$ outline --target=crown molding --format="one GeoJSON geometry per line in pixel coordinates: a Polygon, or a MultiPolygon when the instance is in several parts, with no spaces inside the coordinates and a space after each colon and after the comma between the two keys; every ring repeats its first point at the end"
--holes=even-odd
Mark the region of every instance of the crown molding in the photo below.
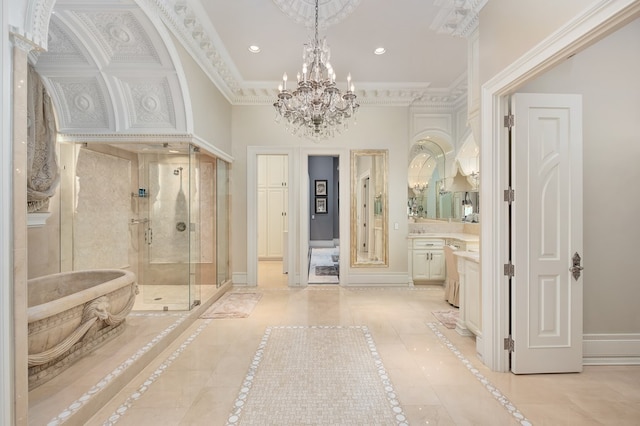
{"type": "MultiPolygon", "coordinates": [[[[271,105],[277,97],[277,82],[246,82],[242,80],[238,71],[228,64],[233,64],[230,58],[211,23],[205,18],[206,14],[198,3],[185,0],[135,0],[138,4],[154,10],[161,18],[228,101],[233,105],[271,105]]],[[[417,103],[426,105],[455,107],[466,100],[466,83],[457,80],[450,89],[430,89],[428,84],[417,85],[409,83],[402,85],[373,85],[359,84],[358,101],[361,105],[394,106],[409,106],[417,103]],[[459,91],[463,83],[463,92],[459,91]]],[[[336,19],[356,7],[360,1],[332,0],[318,7],[327,7],[335,15],[330,19],[336,19]]],[[[290,3],[285,9],[292,13],[293,7],[303,7],[306,2],[299,0],[295,5],[290,3]]],[[[466,0],[480,9],[488,0],[466,0]]],[[[281,0],[272,0],[279,6],[285,3],[281,0]]],[[[328,20],[327,25],[335,22],[328,20]]]]}
{"type": "Polygon", "coordinates": [[[177,143],[191,143],[198,139],[191,134],[161,133],[151,133],[147,134],[139,133],[106,133],[58,133],[57,142],[78,143],[94,143],[98,142],[103,143],[160,143],[166,142],[177,143]]]}
{"type": "MultiPolygon", "coordinates": [[[[275,82],[247,82],[242,79],[200,3],[188,0],[133,0],[148,16],[157,16],[165,24],[231,105],[263,105],[272,104],[277,95],[275,82]]],[[[455,84],[447,89],[433,89],[426,85],[418,86],[408,83],[402,86],[384,84],[367,86],[359,85],[358,102],[363,105],[398,106],[407,106],[416,104],[439,106],[455,106],[466,101],[460,91],[462,84],[455,84]]],[[[27,30],[18,36],[34,45],[37,49],[31,49],[32,53],[38,50],[46,50],[49,21],[55,0],[30,0],[29,5],[31,20],[27,25],[27,30]]],[[[448,34],[462,36],[469,34],[477,27],[478,13],[488,0],[436,0],[436,5],[440,5],[449,15],[442,11],[440,31],[444,30],[447,16],[455,15],[455,11],[461,8],[468,11],[456,24],[455,31],[447,30],[448,34]]],[[[362,0],[328,0],[320,7],[328,9],[327,25],[351,12],[362,0]]],[[[302,13],[301,8],[306,8],[310,3],[306,0],[299,0],[284,7],[290,13],[302,13]]],[[[285,5],[284,0],[272,0],[280,6],[285,5]]],[[[466,84],[463,88],[466,94],[466,84]]]]}
{"type": "Polygon", "coordinates": [[[135,0],[138,4],[146,10],[158,14],[162,20],[178,39],[211,80],[231,104],[241,86],[238,71],[229,66],[232,62],[210,22],[205,22],[198,17],[206,16],[200,5],[195,3],[191,4],[184,0],[135,0]]]}

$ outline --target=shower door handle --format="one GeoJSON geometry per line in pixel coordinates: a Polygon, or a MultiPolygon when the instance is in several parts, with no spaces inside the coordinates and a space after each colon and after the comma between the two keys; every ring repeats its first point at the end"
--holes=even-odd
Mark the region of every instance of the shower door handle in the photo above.
{"type": "Polygon", "coordinates": [[[148,244],[146,245],[151,245],[153,237],[152,229],[151,228],[147,228],[147,229],[145,232],[145,242],[148,244]]]}

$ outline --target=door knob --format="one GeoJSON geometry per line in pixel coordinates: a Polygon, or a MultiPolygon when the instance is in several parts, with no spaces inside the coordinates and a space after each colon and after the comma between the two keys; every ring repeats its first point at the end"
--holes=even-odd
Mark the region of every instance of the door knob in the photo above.
{"type": "Polygon", "coordinates": [[[581,271],[584,269],[581,265],[581,259],[580,255],[576,252],[572,258],[572,266],[570,269],[571,273],[572,271],[573,278],[577,281],[581,275],[581,271]]]}

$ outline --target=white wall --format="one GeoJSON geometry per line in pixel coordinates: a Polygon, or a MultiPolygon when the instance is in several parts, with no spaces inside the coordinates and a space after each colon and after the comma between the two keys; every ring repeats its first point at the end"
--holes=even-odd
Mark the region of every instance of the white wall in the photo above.
{"type": "Polygon", "coordinates": [[[559,93],[581,93],[583,98],[584,168],[584,334],[635,333],[640,332],[640,316],[636,314],[640,291],[637,263],[638,243],[640,239],[640,192],[637,188],[640,183],[640,78],[640,18],[625,27],[585,50],[519,90],[521,92],[559,93]]]}
{"type": "Polygon", "coordinates": [[[480,84],[484,83],[560,27],[568,22],[575,16],[599,1],[597,0],[492,0],[485,5],[480,14],[480,29],[479,33],[480,45],[479,58],[480,62],[479,71],[480,84]]]}
{"type": "Polygon", "coordinates": [[[174,44],[179,55],[188,87],[193,119],[194,134],[228,155],[231,151],[231,105],[194,60],[185,50],[180,43],[173,38],[174,44]]]}
{"type": "MultiPolygon", "coordinates": [[[[406,212],[408,152],[407,145],[409,138],[409,115],[407,107],[386,107],[362,106],[357,115],[357,124],[351,124],[348,131],[331,140],[317,144],[286,132],[284,124],[274,122],[275,112],[272,106],[237,106],[233,108],[232,120],[233,148],[232,155],[235,159],[233,166],[232,199],[232,246],[233,272],[241,274],[247,271],[246,254],[247,228],[247,202],[246,198],[247,186],[247,146],[256,146],[313,148],[321,146],[334,147],[347,150],[354,149],[389,149],[389,173],[389,268],[384,271],[390,273],[407,273],[407,250],[406,246],[407,224],[406,212]],[[394,231],[394,225],[397,221],[399,229],[394,231]]],[[[341,200],[341,209],[349,208],[349,200],[341,200]]],[[[370,272],[374,269],[358,268],[356,272],[370,272]]],[[[294,171],[290,171],[290,181],[297,178],[294,171]]],[[[298,207],[290,205],[289,212],[298,211],[298,207]]],[[[341,186],[350,185],[350,182],[341,182],[341,186]]]]}

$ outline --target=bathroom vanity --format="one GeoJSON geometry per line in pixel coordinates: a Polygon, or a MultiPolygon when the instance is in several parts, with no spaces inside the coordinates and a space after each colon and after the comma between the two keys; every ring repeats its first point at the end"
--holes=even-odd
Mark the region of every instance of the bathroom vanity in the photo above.
{"type": "Polygon", "coordinates": [[[416,282],[444,282],[446,278],[445,258],[443,249],[445,245],[451,245],[462,251],[479,251],[479,236],[474,234],[441,232],[442,233],[411,233],[408,237],[408,268],[412,278],[412,285],[416,282]]]}

